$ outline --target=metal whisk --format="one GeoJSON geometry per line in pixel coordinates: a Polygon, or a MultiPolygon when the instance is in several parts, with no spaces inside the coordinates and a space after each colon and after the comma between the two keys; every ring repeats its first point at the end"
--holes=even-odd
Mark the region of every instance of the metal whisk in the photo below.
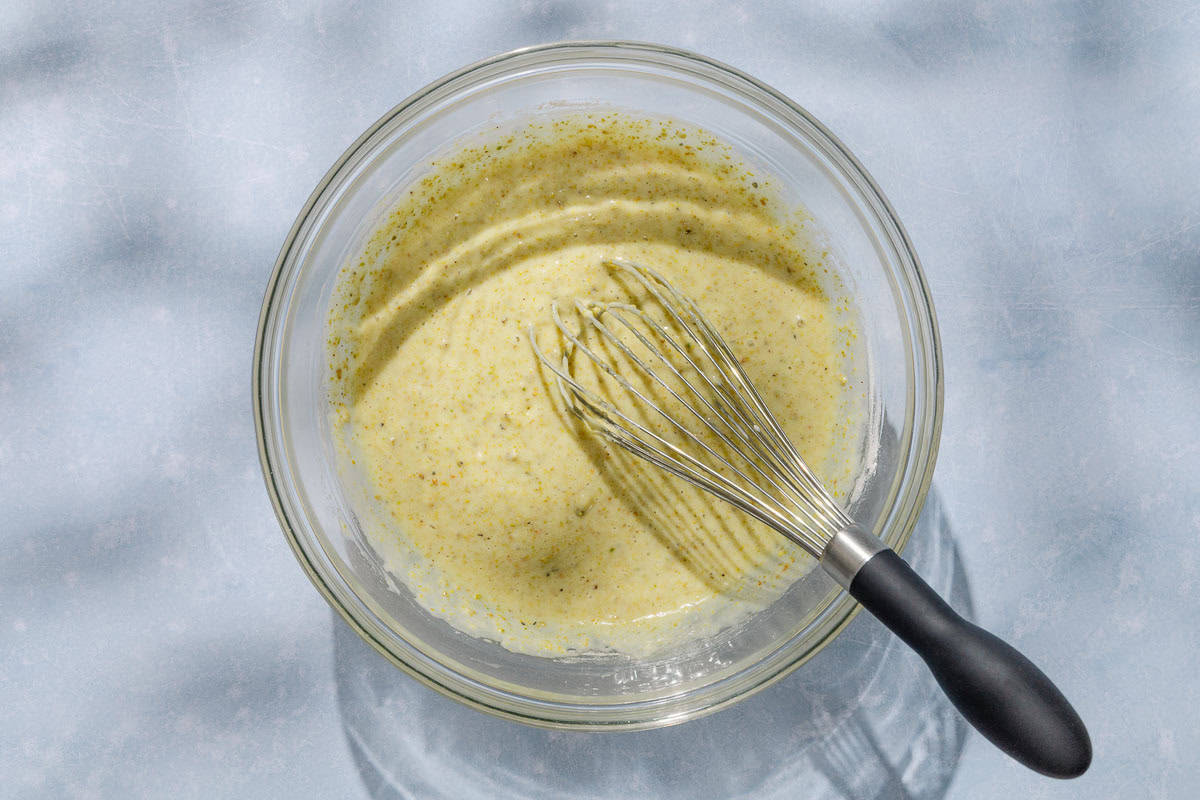
{"type": "Polygon", "coordinates": [[[623,302],[575,301],[581,327],[576,331],[564,321],[556,305],[550,309],[563,345],[557,360],[542,349],[532,327],[528,335],[540,363],[554,375],[566,407],[598,435],[751,514],[814,556],[834,579],[922,657],[952,702],[981,733],[1010,755],[1035,770],[1058,778],[1082,775],[1092,760],[1090,740],[1082,720],[1054,684],[1017,650],[958,616],[898,555],[847,515],[798,453],[725,340],[694,303],[652,269],[617,258],[605,264],[631,278],[644,292],[644,298],[623,302]],[[583,369],[590,364],[593,386],[583,380],[583,369]],[[604,392],[602,381],[618,390],[604,392]]]}

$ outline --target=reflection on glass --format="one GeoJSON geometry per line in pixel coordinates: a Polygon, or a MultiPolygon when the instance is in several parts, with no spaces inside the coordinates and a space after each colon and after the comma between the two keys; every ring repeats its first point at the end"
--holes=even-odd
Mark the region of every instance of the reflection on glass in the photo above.
{"type": "MultiPolygon", "coordinates": [[[[678,726],[651,731],[600,733],[543,730],[487,716],[435,693],[392,666],[335,618],[335,668],[344,730],[369,794],[377,800],[405,798],[515,800],[546,797],[599,798],[621,797],[674,798],[906,798],[932,800],[943,797],[959,758],[967,727],[950,705],[919,658],[867,614],[859,614],[835,640],[789,677],[724,711],[678,726]]],[[[964,616],[972,614],[967,581],[936,491],[932,491],[905,554],[914,568],[964,616]]]]}

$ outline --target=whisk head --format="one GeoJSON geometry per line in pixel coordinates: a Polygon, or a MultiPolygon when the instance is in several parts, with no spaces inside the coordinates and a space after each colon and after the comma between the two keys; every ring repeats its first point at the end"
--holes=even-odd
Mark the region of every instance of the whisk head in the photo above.
{"type": "Polygon", "coordinates": [[[832,535],[853,524],[805,462],[767,406],[730,347],[693,302],[652,269],[624,259],[610,259],[604,264],[631,277],[643,289],[637,302],[574,301],[579,327],[568,326],[556,303],[550,310],[561,341],[561,353],[554,359],[542,349],[532,327],[528,333],[537,358],[554,376],[566,408],[598,435],[737,507],[778,531],[814,556],[820,557],[832,535]]]}

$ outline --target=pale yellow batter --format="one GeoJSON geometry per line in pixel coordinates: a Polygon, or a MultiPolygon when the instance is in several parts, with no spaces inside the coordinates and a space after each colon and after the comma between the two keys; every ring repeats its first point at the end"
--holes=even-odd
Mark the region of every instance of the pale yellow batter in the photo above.
{"type": "Polygon", "coordinates": [[[722,144],[695,128],[613,114],[573,115],[485,138],[436,162],[379,226],[362,254],[340,274],[329,321],[331,400],[348,470],[360,475],[370,507],[359,516],[389,567],[436,613],[468,633],[496,639],[510,649],[546,655],[601,648],[641,653],[667,648],[681,636],[708,635],[778,595],[804,567],[801,554],[781,537],[680,481],[643,467],[594,438],[569,418],[530,349],[525,330],[532,324],[552,343],[549,304],[584,296],[613,301],[624,295],[601,259],[621,256],[651,265],[695,300],[727,338],[800,451],[836,490],[848,475],[844,457],[855,430],[844,414],[851,331],[846,302],[798,213],[782,208],[766,180],[750,174],[722,144]]]}

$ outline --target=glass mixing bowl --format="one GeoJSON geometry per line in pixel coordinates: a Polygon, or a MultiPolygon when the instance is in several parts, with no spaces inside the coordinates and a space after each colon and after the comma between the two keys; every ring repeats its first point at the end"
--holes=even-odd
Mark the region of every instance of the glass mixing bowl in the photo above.
{"type": "Polygon", "coordinates": [[[359,634],[395,664],[439,691],[492,713],[536,724],[564,727],[643,728],[673,724],[719,708],[766,686],[808,660],[846,625],[857,606],[818,568],[796,582],[772,606],[733,627],[658,659],[640,660],[614,654],[567,658],[525,656],[458,631],[423,608],[403,585],[393,581],[366,540],[339,472],[327,410],[325,320],[336,277],[345,260],[355,256],[396,197],[449,142],[499,124],[569,109],[611,108],[672,119],[706,129],[732,145],[752,167],[775,176],[787,199],[802,204],[828,236],[841,276],[859,311],[860,371],[866,381],[865,433],[849,509],[854,517],[901,551],[924,501],[935,462],[942,408],[940,351],[933,309],[915,255],[900,223],[874,183],[845,147],[803,109],[753,78],[701,56],[660,46],[614,42],[580,42],[529,48],[490,59],[441,79],[395,107],[360,137],[328,172],[306,204],[286,239],[266,292],[255,349],[254,395],[259,451],[268,490],[287,538],[314,585],[359,634]]]}

